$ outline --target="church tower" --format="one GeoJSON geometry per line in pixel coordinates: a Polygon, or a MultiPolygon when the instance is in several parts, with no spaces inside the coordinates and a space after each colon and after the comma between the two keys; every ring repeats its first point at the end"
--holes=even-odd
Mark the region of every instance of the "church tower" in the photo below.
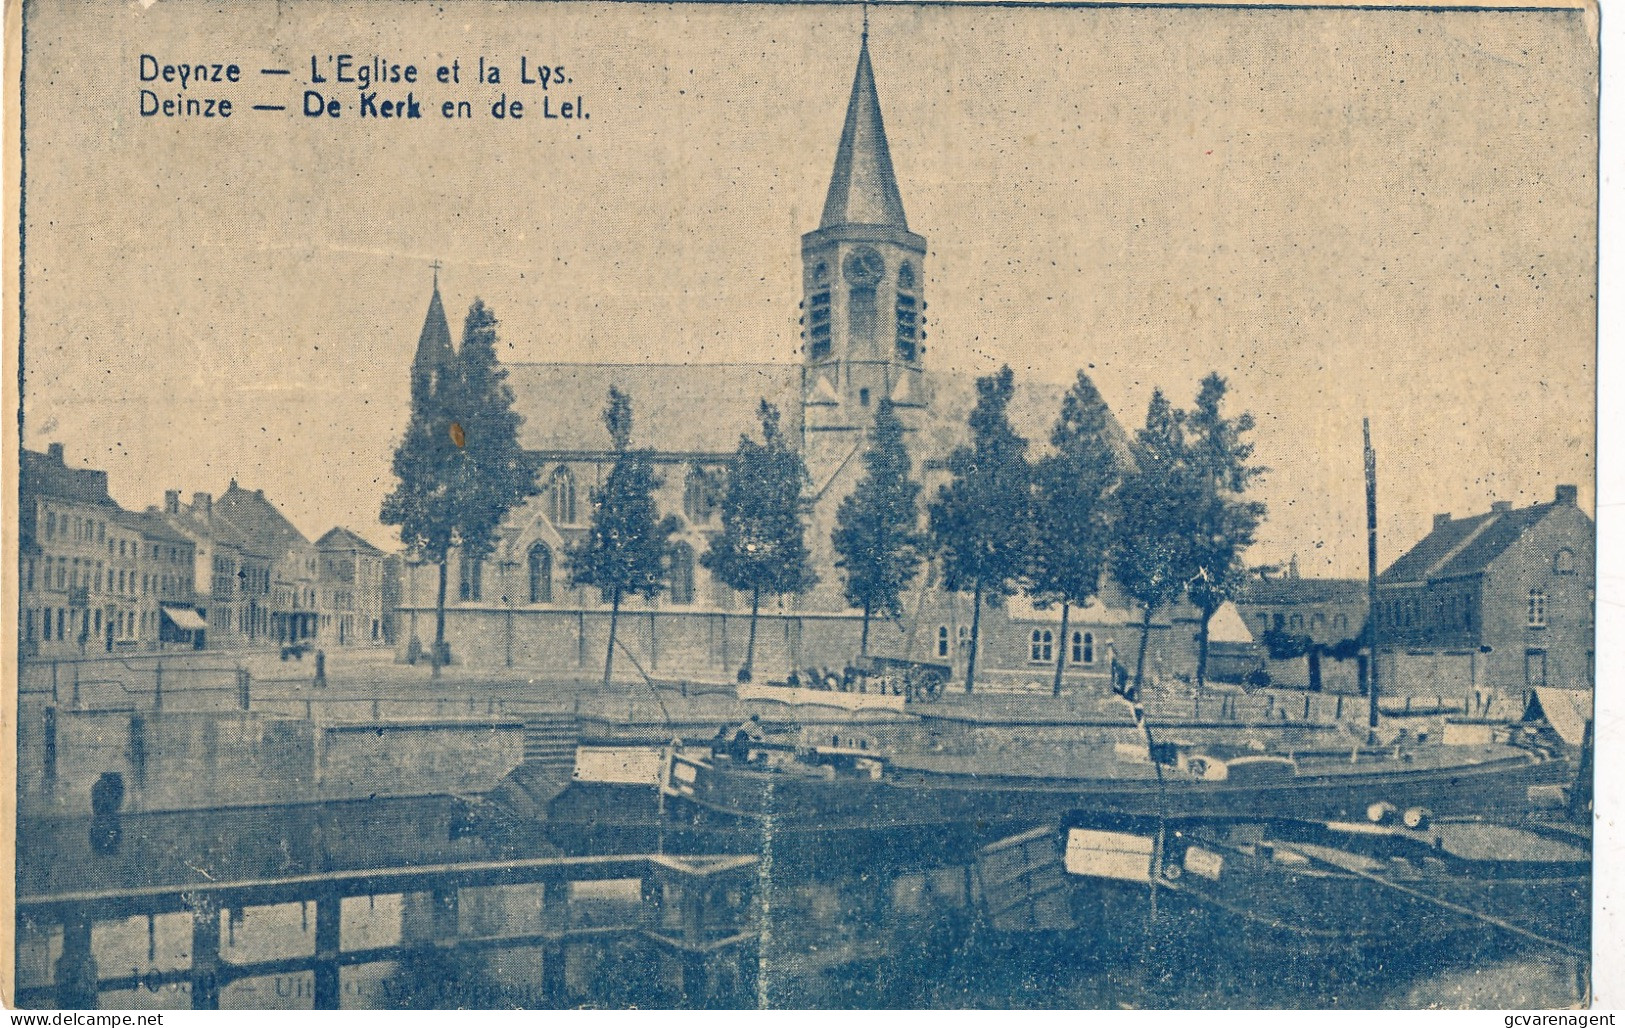
{"type": "Polygon", "coordinates": [[[926,239],[909,230],[888,147],[868,47],[866,26],[832,176],[819,228],[802,236],[803,284],[803,423],[810,472],[819,479],[820,467],[842,462],[859,445],[881,399],[889,396],[906,428],[915,430],[927,398],[922,363],[926,239]]]}

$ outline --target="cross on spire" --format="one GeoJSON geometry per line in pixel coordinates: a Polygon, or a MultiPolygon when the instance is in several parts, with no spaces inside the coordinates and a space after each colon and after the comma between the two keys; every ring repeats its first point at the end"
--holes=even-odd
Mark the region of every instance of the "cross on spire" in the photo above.
{"type": "Polygon", "coordinates": [[[438,272],[442,267],[442,263],[436,258],[431,261],[430,267],[433,271],[434,283],[437,289],[438,283],[438,272]]]}

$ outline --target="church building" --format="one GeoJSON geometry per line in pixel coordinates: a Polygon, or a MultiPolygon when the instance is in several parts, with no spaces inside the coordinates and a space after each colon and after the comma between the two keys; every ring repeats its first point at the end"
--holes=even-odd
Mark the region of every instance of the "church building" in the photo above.
{"type": "MultiPolygon", "coordinates": [[[[910,228],[891,157],[865,33],[820,223],[801,237],[803,312],[799,363],[515,363],[506,365],[516,408],[525,418],[519,441],[538,460],[540,493],[506,520],[496,552],[484,563],[451,558],[446,635],[454,662],[590,674],[603,663],[609,617],[595,590],[570,589],[565,552],[588,531],[592,491],[607,474],[614,457],[601,415],[611,385],[629,395],[634,413],[633,446],[651,449],[664,483],[657,501],[681,520],[666,591],[653,602],[625,601],[618,629],[617,675],[730,681],[745,656],[750,599],[712,580],[698,559],[721,528],[718,506],[727,466],[743,433],[759,439],[758,400],[777,406],[785,435],[801,447],[815,497],[806,535],[819,583],[800,597],[764,597],[754,659],[759,680],[782,677],[791,667],[846,666],[858,654],[862,613],[845,605],[831,540],[837,509],[864,473],[862,456],[879,402],[889,397],[903,422],[924,505],[946,478],[946,455],[966,438],[975,392],[973,376],[930,371],[926,343],[926,239],[910,228]]],[[[983,609],[979,684],[1048,688],[1058,646],[1068,655],[1068,680],[1106,685],[1113,653],[1129,661],[1138,642],[1138,616],[1121,601],[1073,612],[1066,640],[1058,638],[1059,610],[1036,610],[1020,599],[1000,609],[983,609]]],[[[927,564],[905,601],[905,617],[871,624],[870,653],[958,666],[967,654],[971,600],[935,589],[936,570],[927,564]]],[[[435,567],[407,565],[397,646],[402,655],[430,647],[434,629],[435,567]]],[[[1058,412],[1063,387],[1020,380],[1011,421],[1039,450],[1058,412]]],[[[415,393],[452,353],[452,337],[436,280],[411,374],[415,393]]],[[[1153,628],[1152,667],[1188,663],[1189,639],[1175,646],[1167,620],[1153,628]]]]}

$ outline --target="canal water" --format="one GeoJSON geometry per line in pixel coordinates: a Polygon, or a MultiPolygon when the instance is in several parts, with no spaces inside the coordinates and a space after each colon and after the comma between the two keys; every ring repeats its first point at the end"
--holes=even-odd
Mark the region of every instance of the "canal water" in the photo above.
{"type": "MultiPolygon", "coordinates": [[[[1087,927],[1059,932],[995,932],[973,917],[970,877],[964,864],[935,865],[927,853],[910,868],[878,867],[862,847],[776,854],[768,847],[759,866],[753,915],[761,931],[759,972],[752,977],[724,967],[713,1003],[758,1007],[1231,1008],[1239,1007],[1436,1008],[1563,1007],[1582,1000],[1584,973],[1573,959],[1510,943],[1476,940],[1472,948],[1417,955],[1268,960],[1228,947],[1223,937],[1191,937],[1173,924],[1147,930],[1143,910],[1128,908],[1087,927]]],[[[88,822],[67,820],[21,826],[18,882],[21,895],[282,877],[315,872],[553,855],[560,851],[539,838],[489,840],[462,832],[458,806],[447,797],[129,817],[114,850],[94,845],[88,822]]],[[[545,1007],[536,947],[465,954],[459,951],[342,969],[340,1003],[346,1008],[545,1007]]],[[[342,908],[342,950],[533,931],[544,916],[541,886],[462,889],[450,920],[427,893],[345,899],[342,908]]],[[[635,940],[609,936],[567,950],[564,989],[573,1006],[608,1008],[678,1006],[683,995],[635,940]]],[[[191,965],[192,923],[187,914],[97,924],[92,947],[101,978],[129,975],[136,980],[191,965]]],[[[315,946],[315,905],[296,903],[223,912],[220,958],[241,963],[312,954],[315,946]]],[[[223,1008],[309,1009],[314,997],[313,975],[306,971],[231,982],[219,994],[223,1008]]],[[[608,925],[634,917],[642,897],[636,881],[573,884],[566,898],[573,926],[608,925]]],[[[61,926],[22,926],[17,952],[20,986],[47,984],[62,947],[61,926]]],[[[190,1006],[188,985],[156,982],[101,996],[106,1008],[155,1009],[190,1006]]]]}

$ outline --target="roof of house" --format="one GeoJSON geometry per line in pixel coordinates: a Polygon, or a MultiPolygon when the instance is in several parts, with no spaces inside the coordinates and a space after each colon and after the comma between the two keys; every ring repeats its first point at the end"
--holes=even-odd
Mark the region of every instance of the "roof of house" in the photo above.
{"type": "Polygon", "coordinates": [[[1421,584],[1428,581],[1480,574],[1526,532],[1562,504],[1546,503],[1523,508],[1497,511],[1437,523],[1431,532],[1380,574],[1379,585],[1421,584]]]}
{"type": "Polygon", "coordinates": [[[108,493],[108,476],[106,471],[69,467],[56,455],[23,449],[21,453],[19,466],[20,490],[23,495],[47,496],[82,503],[113,508],[118,506],[108,493]]]}
{"type": "Polygon", "coordinates": [[[340,525],[330,530],[317,540],[316,545],[320,550],[355,550],[365,554],[382,556],[382,551],[352,531],[340,525]]]}
{"type": "Polygon", "coordinates": [[[146,538],[191,546],[195,544],[192,538],[179,531],[161,514],[153,510],[139,512],[121,511],[117,518],[125,525],[138,531],[146,538]]]}
{"type": "Polygon", "coordinates": [[[1364,602],[1368,584],[1362,579],[1284,577],[1274,579],[1250,581],[1239,591],[1235,602],[1242,604],[1263,604],[1280,605],[1364,602]]]}
{"type": "Polygon", "coordinates": [[[213,512],[228,521],[264,553],[279,557],[298,544],[309,545],[309,541],[264,496],[263,490],[245,490],[233,479],[227,491],[213,502],[213,512]]]}
{"type": "Polygon", "coordinates": [[[155,507],[149,507],[146,513],[162,519],[174,530],[195,543],[205,540],[212,545],[233,548],[247,555],[269,559],[268,547],[260,541],[252,539],[231,521],[218,512],[212,510],[207,513],[195,506],[184,506],[176,513],[167,513],[155,507]]]}

